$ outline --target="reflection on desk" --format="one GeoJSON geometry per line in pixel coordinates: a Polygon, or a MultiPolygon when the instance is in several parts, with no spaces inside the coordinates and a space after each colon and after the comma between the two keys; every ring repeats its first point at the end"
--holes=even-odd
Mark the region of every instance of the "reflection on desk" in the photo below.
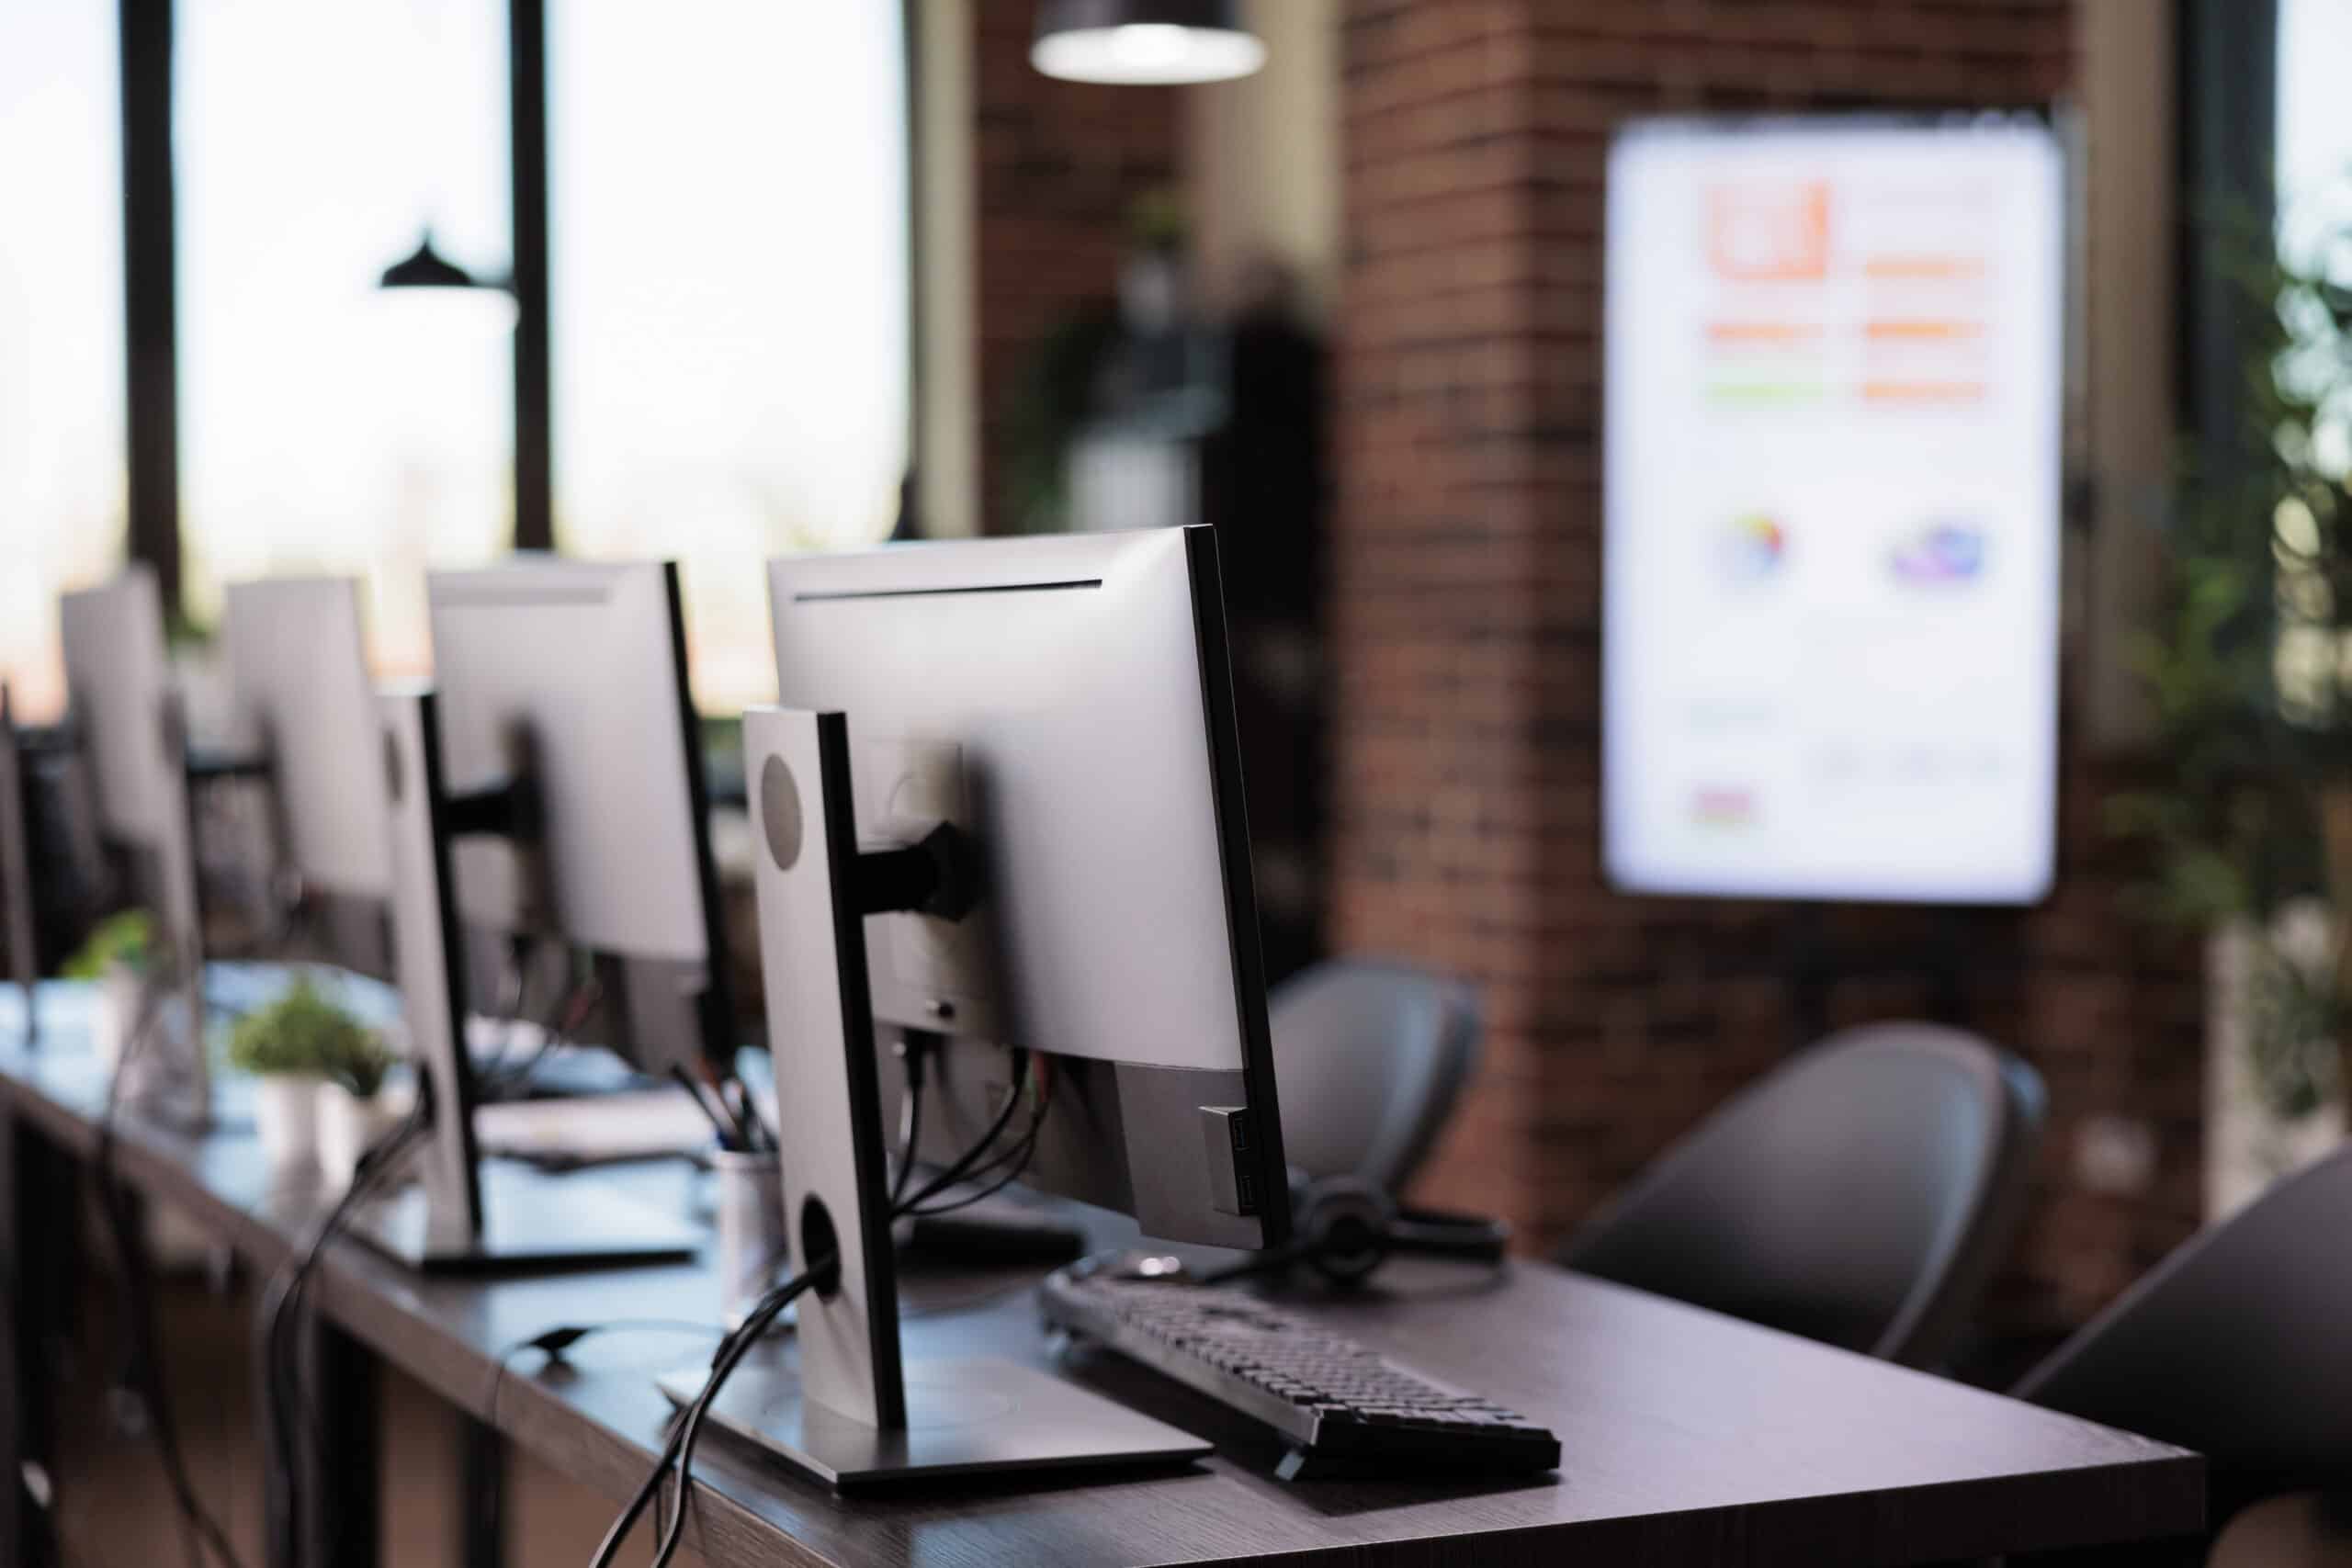
{"type": "Polygon", "coordinates": [[[473,1119],[478,1145],[484,1156],[504,1156],[554,1169],[667,1157],[691,1157],[707,1152],[714,1142],[711,1123],[686,1091],[673,1088],[646,1091],[510,1101],[477,1107],[473,1119]]]}

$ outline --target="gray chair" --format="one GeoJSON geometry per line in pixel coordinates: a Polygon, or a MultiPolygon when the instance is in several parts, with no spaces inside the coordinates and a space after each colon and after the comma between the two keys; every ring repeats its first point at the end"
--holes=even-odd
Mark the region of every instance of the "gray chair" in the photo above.
{"type": "Polygon", "coordinates": [[[1801,1055],[1731,1100],[1606,1206],[1561,1252],[1562,1263],[1586,1272],[1909,1366],[1935,1365],[1949,1353],[2016,1225],[2041,1128],[2044,1095],[2038,1077],[2024,1062],[1966,1032],[1921,1023],[1889,1023],[1848,1031],[1801,1055]]]}
{"type": "Polygon", "coordinates": [[[1475,999],[1467,987],[1400,964],[1363,960],[1334,960],[1304,970],[1275,987],[1269,998],[1270,1032],[1275,1057],[1286,1158],[1311,1178],[1351,1175],[1391,1194],[1400,1190],[1427,1155],[1475,1065],[1481,1028],[1475,999]]]}
{"type": "Polygon", "coordinates": [[[2214,1524],[2223,1523],[2228,1506],[2297,1486],[2352,1488],[2352,1148],[2282,1181],[2232,1220],[2184,1244],[2024,1378],[2013,1392],[2018,1398],[2202,1451],[2216,1468],[2214,1524]]]}

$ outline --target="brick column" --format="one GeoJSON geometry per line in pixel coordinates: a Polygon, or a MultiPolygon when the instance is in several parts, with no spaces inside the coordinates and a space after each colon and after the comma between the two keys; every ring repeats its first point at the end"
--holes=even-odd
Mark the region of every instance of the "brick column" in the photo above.
{"type": "MultiPolygon", "coordinates": [[[[2007,1285],[2018,1316],[2078,1317],[2188,1230],[2196,1209],[2199,1006],[2195,952],[2151,935],[2115,907],[2130,868],[2101,833],[2098,804],[2118,771],[2067,745],[2060,889],[2037,912],[1894,913],[1624,897],[1604,886],[1599,862],[1600,333],[1603,164],[1611,127],[1645,113],[2049,104],[2069,85],[2074,17],[2065,0],[1350,0],[1342,41],[1347,264],[1340,299],[1332,619],[1337,670],[1334,931],[1340,949],[1412,955],[1479,982],[1487,1011],[1487,1064],[1425,1182],[1430,1198],[1503,1213],[1544,1247],[1703,1112],[1784,1055],[1806,1005],[1786,974],[1800,944],[1894,931],[1986,957],[1962,983],[1971,1018],[2036,1059],[2052,1089],[2053,1123],[2020,1271],[2007,1285]],[[2155,1188],[2128,1200],[2082,1191],[2071,1178],[2074,1134],[2086,1115],[2121,1115],[2156,1134],[2155,1188]]],[[[1928,987],[1898,979],[1831,985],[1825,1008],[1838,1022],[1927,1011],[1928,987]]]]}

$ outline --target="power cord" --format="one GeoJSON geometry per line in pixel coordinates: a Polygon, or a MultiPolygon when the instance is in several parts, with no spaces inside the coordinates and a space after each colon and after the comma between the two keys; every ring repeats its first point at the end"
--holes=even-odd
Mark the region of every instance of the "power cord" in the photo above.
{"type": "Polygon", "coordinates": [[[676,1424],[652,1468],[602,1540],[591,1568],[610,1568],[627,1535],[658,1497],[664,1479],[675,1469],[676,1489],[669,1527],[661,1539],[651,1568],[667,1568],[681,1543],[691,1487],[692,1457],[707,1411],[736,1366],[788,1305],[810,1290],[838,1280],[838,1258],[830,1254],[812,1260],[800,1274],[771,1290],[720,1343],[705,1382],[683,1420],[676,1424]]]}
{"type": "Polygon", "coordinates": [[[1038,1062],[1030,1119],[1019,1140],[1005,1152],[974,1168],[963,1179],[987,1183],[975,1191],[926,1206],[910,1203],[903,1212],[917,1218],[947,1214],[974,1206],[1018,1180],[1033,1162],[1049,1106],[1051,1081],[1043,1057],[1038,1062]]]}
{"type": "Polygon", "coordinates": [[[570,1042],[603,998],[602,985],[593,975],[568,991],[539,1026],[540,1039],[511,1066],[505,1060],[510,1052],[503,1051],[478,1073],[479,1099],[485,1103],[500,1100],[524,1089],[553,1048],[570,1042]]]}
{"type": "MultiPolygon", "coordinates": [[[[550,1368],[563,1363],[567,1352],[587,1337],[628,1333],[664,1333],[723,1337],[726,1331],[713,1325],[684,1320],[654,1319],[629,1319],[583,1325],[560,1325],[508,1345],[497,1354],[495,1371],[487,1399],[484,1423],[493,1433],[497,1432],[501,1393],[516,1358],[529,1350],[541,1351],[550,1368]]],[[[500,1488],[490,1488],[491,1513],[487,1521],[489,1538],[495,1541],[503,1537],[503,1523],[497,1511],[501,1499],[500,1488]]]]}
{"type": "MultiPolygon", "coordinates": [[[[839,1258],[829,1254],[810,1260],[801,1273],[771,1290],[721,1342],[713,1359],[712,1370],[641,1484],[606,1532],[590,1568],[611,1568],[623,1541],[650,1506],[658,1510],[662,1481],[674,1471],[675,1480],[669,1526],[662,1533],[650,1568],[668,1568],[681,1544],[692,1486],[692,1461],[707,1413],[739,1362],[788,1305],[813,1288],[820,1288],[838,1279],[839,1258]]],[[[1015,1048],[1011,1092],[989,1127],[956,1160],[910,1195],[891,1201],[892,1220],[919,1212],[919,1206],[957,1182],[1012,1159],[1015,1176],[1032,1156],[1044,1112],[1043,1091],[1021,1142],[995,1156],[990,1154],[1021,1106],[1032,1060],[1026,1048],[1015,1048]]],[[[577,1334],[560,1344],[576,1342],[577,1334]]]]}
{"type": "Polygon", "coordinates": [[[288,1331],[307,1305],[306,1297],[328,1243],[346,1225],[353,1212],[399,1170],[401,1156],[433,1127],[433,1107],[428,1078],[409,1115],[362,1156],[350,1185],[317,1225],[301,1253],[274,1278],[261,1309],[256,1350],[266,1372],[265,1386],[269,1404],[269,1461],[277,1483],[271,1490],[270,1536],[289,1562],[298,1554],[303,1509],[300,1475],[294,1447],[294,1435],[299,1429],[317,1437],[318,1415],[305,1395],[297,1342],[288,1331]]]}
{"type": "MultiPolygon", "coordinates": [[[[161,1027],[163,1010],[159,987],[142,987],[140,1009],[111,1075],[97,1124],[92,1164],[100,1206],[116,1249],[125,1319],[130,1335],[121,1382],[141,1404],[181,1521],[184,1551],[191,1568],[203,1568],[207,1550],[229,1568],[243,1568],[219,1520],[203,1506],[187,1471],[161,1364],[153,1310],[154,1292],[149,1259],[131,1194],[115,1173],[118,1123],[127,1077],[161,1027]]],[[[198,1050],[202,1048],[202,1018],[191,1019],[198,1050]]]]}
{"type": "Polygon", "coordinates": [[[506,1006],[500,1016],[510,1021],[507,1032],[497,1051],[474,1069],[484,1101],[509,1094],[528,1081],[540,1063],[557,1044],[566,1043],[603,997],[602,987],[593,971],[560,989],[543,1017],[528,1007],[533,951],[538,940],[518,933],[509,939],[509,963],[512,983],[506,1006]],[[515,1023],[537,1025],[539,1037],[534,1044],[517,1049],[512,1036],[515,1023]]]}
{"type": "Polygon", "coordinates": [[[1014,1048],[1011,1089],[1004,1104],[991,1124],[964,1154],[908,1197],[893,1204],[893,1220],[913,1213],[917,1207],[971,1175],[989,1155],[1018,1111],[1026,1087],[1031,1059],[1026,1048],[1014,1048]]]}

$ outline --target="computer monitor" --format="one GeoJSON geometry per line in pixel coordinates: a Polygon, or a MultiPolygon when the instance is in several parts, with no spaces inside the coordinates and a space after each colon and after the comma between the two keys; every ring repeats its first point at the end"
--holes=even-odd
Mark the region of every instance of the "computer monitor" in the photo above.
{"type": "Polygon", "coordinates": [[[459,796],[499,797],[517,814],[506,831],[464,834],[455,849],[456,894],[463,919],[477,930],[551,939],[597,956],[607,994],[619,994],[605,1021],[612,1044],[650,1069],[698,1054],[729,1071],[740,1042],[728,979],[697,717],[689,696],[677,573],[673,563],[599,563],[537,558],[428,578],[442,761],[459,796]]]}
{"type": "Polygon", "coordinates": [[[159,590],[152,570],[136,563],[104,586],[62,596],[60,615],[70,723],[88,761],[101,837],[127,859],[130,893],[154,918],[162,954],[152,980],[178,993],[170,1006],[154,998],[149,1025],[122,1065],[125,1097],[146,1102],[150,1110],[200,1122],[210,1119],[209,1074],[203,1040],[201,945],[184,714],[171,677],[159,590]]]}
{"type": "MultiPolygon", "coordinates": [[[[942,821],[966,830],[980,858],[985,895],[966,919],[899,912],[868,919],[871,1002],[876,1026],[985,1045],[998,1061],[1014,1045],[1054,1055],[1062,1084],[1082,1084],[1125,1136],[1110,1162],[1065,1160],[1059,1143],[1043,1143],[1026,1181],[1137,1217],[1148,1235],[1228,1247],[1261,1247],[1283,1206],[1277,1136],[1229,1179],[1207,1159],[1197,1122],[1176,1137],[1161,1121],[1174,1101],[1272,1109],[1273,1087],[1213,529],[1200,528],[905,547],[868,554],[787,558],[770,568],[781,706],[843,713],[850,729],[855,818],[862,842],[910,843],[942,821]]],[[[934,1118],[935,1150],[958,1148],[956,1126],[934,1118]]],[[[953,1058],[940,1102],[955,1107],[953,1058]]]]}
{"type": "Polygon", "coordinates": [[[949,1040],[932,1089],[969,1127],[1001,1100],[1007,1050],[1021,1047],[1048,1064],[1049,1108],[1023,1181],[1136,1215],[1148,1234],[1244,1248],[1286,1239],[1288,1207],[1213,532],[1192,528],[924,545],[774,562],[770,584],[782,705],[745,716],[746,764],[786,1202],[797,1259],[835,1250],[842,1278],[832,1296],[799,1303],[799,1378],[739,1369],[711,1416],[836,1485],[937,1472],[1058,1467],[1198,1452],[1197,1443],[1035,1371],[991,1361],[930,1365],[915,1379],[900,1368],[891,1253],[880,1030],[949,1040]]]}
{"type": "Polygon", "coordinates": [[[221,639],[236,708],[244,728],[257,741],[271,798],[278,886],[272,891],[301,912],[297,945],[354,971],[390,977],[389,920],[394,894],[381,718],[368,666],[357,581],[345,578],[272,579],[232,584],[226,589],[221,639]]]}
{"type": "Polygon", "coordinates": [[[698,1235],[591,1182],[480,1157],[471,1121],[479,1087],[463,1043],[469,987],[463,925],[558,941],[620,964],[628,1004],[605,1017],[629,1028],[616,1043],[643,1064],[668,1053],[733,1056],[732,1011],[718,955],[717,880],[709,852],[697,736],[686,692],[683,631],[674,567],[533,560],[428,580],[437,679],[432,690],[389,693],[381,699],[398,971],[416,1057],[433,1089],[434,1133],[416,1185],[359,1213],[353,1229],[384,1251],[423,1269],[461,1269],[537,1262],[651,1259],[692,1252],[698,1235]]]}

